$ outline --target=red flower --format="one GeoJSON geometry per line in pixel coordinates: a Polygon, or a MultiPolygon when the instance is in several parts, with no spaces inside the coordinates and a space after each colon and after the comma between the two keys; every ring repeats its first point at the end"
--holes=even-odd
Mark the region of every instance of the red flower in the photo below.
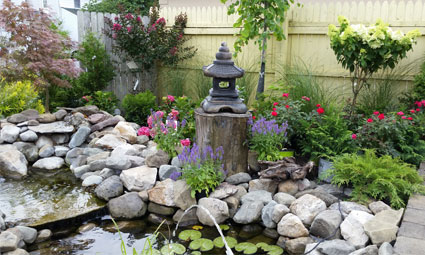
{"type": "Polygon", "coordinates": [[[409,120],[413,120],[413,118],[411,117],[406,118],[409,120]]]}
{"type": "Polygon", "coordinates": [[[400,116],[401,116],[405,114],[401,111],[396,114],[400,116]]]}
{"type": "Polygon", "coordinates": [[[305,96],[302,96],[302,100],[303,99],[306,101],[310,101],[310,98],[305,96]]]}
{"type": "Polygon", "coordinates": [[[256,116],[252,116],[252,119],[255,120],[256,118],[256,116]]]}
{"type": "Polygon", "coordinates": [[[402,116],[402,119],[406,119],[407,117],[406,116],[402,116]]]}
{"type": "Polygon", "coordinates": [[[273,111],[276,111],[276,108],[273,108],[273,111]]]}
{"type": "Polygon", "coordinates": [[[289,93],[284,93],[283,92],[282,97],[287,97],[288,98],[289,97],[289,93]]]}
{"type": "Polygon", "coordinates": [[[378,115],[378,117],[381,121],[382,120],[385,118],[384,113],[383,115],[382,113],[378,115]]]}
{"type": "Polygon", "coordinates": [[[121,30],[122,26],[120,24],[116,23],[114,23],[113,26],[113,30],[117,31],[121,30]]]}
{"type": "Polygon", "coordinates": [[[274,102],[273,105],[273,106],[277,106],[279,103],[278,102],[274,102]]]}
{"type": "Polygon", "coordinates": [[[147,127],[142,127],[138,130],[137,135],[139,136],[143,135],[148,136],[150,135],[150,129],[147,127]]]}
{"type": "Polygon", "coordinates": [[[274,111],[270,114],[273,116],[277,116],[277,112],[274,111]]]}
{"type": "Polygon", "coordinates": [[[374,119],[371,118],[367,119],[367,121],[368,123],[372,123],[374,121],[372,120],[374,119]]]}
{"type": "Polygon", "coordinates": [[[130,20],[134,18],[132,14],[128,13],[129,14],[125,15],[125,18],[130,20]]]}
{"type": "Polygon", "coordinates": [[[410,110],[411,113],[415,113],[415,110],[413,109],[410,110]]]}
{"type": "Polygon", "coordinates": [[[372,114],[377,115],[381,114],[378,112],[380,111],[376,111],[372,114]]]}
{"type": "Polygon", "coordinates": [[[168,94],[167,99],[169,102],[174,102],[175,101],[175,97],[171,95],[169,95],[168,94]]]}
{"type": "Polygon", "coordinates": [[[321,107],[321,104],[317,104],[316,107],[319,107],[317,108],[321,107]]]}
{"type": "Polygon", "coordinates": [[[326,111],[322,108],[320,107],[316,110],[319,115],[324,113],[326,111]]]}
{"type": "Polygon", "coordinates": [[[141,20],[140,15],[139,17],[138,15],[136,19],[138,23],[139,21],[139,23],[143,21],[141,20]]]}
{"type": "Polygon", "coordinates": [[[132,27],[131,26],[127,26],[127,30],[129,34],[130,33],[132,29],[132,27]]]}
{"type": "Polygon", "coordinates": [[[190,140],[191,139],[188,138],[180,140],[180,142],[183,147],[188,146],[190,146],[190,140]]]}
{"type": "Polygon", "coordinates": [[[415,110],[418,112],[421,110],[418,108],[415,110]]]}
{"type": "Polygon", "coordinates": [[[291,107],[289,105],[285,105],[285,108],[289,109],[291,107]]]}
{"type": "Polygon", "coordinates": [[[357,135],[356,134],[352,134],[352,136],[351,136],[354,141],[357,137],[357,135]]]}

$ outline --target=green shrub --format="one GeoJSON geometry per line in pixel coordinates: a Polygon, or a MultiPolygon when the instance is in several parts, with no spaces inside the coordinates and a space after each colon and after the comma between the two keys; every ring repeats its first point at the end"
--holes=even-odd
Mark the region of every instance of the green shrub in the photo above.
{"type": "Polygon", "coordinates": [[[125,96],[122,102],[122,106],[124,111],[126,120],[137,123],[141,125],[146,124],[147,117],[151,114],[151,109],[156,109],[156,98],[150,90],[143,92],[133,95],[134,94],[129,94],[125,96]]]}
{"type": "Polygon", "coordinates": [[[413,166],[405,163],[398,159],[387,155],[380,157],[376,155],[375,151],[366,149],[364,155],[352,154],[345,154],[334,158],[333,163],[333,168],[328,172],[327,177],[334,175],[331,182],[339,186],[344,185],[353,185],[352,198],[357,201],[366,201],[370,198],[381,200],[388,200],[393,208],[397,208],[405,207],[408,197],[416,192],[425,193],[425,186],[422,184],[424,180],[417,172],[413,166]]]}
{"type": "Polygon", "coordinates": [[[95,105],[100,109],[108,112],[112,114],[117,107],[118,109],[118,103],[119,101],[113,92],[109,92],[97,91],[91,96],[83,96],[83,100],[87,101],[86,105],[95,105]]]}
{"type": "Polygon", "coordinates": [[[0,115],[5,117],[10,115],[15,114],[27,109],[35,109],[41,113],[44,113],[44,107],[41,101],[38,96],[38,92],[35,88],[30,81],[18,81],[16,82],[11,82],[7,83],[3,82],[0,82],[0,115]]]}
{"type": "Polygon", "coordinates": [[[101,0],[103,1],[95,0],[91,0],[83,6],[83,10],[91,12],[115,13],[120,13],[121,11],[128,12],[140,12],[141,15],[147,15],[151,6],[152,7],[155,0],[101,0]]]}

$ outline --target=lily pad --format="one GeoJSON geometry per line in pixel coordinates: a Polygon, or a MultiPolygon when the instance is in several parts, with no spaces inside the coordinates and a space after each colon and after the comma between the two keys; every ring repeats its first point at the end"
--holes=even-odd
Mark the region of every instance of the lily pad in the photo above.
{"type": "Polygon", "coordinates": [[[264,250],[264,251],[268,251],[266,250],[269,245],[267,243],[263,242],[260,242],[256,244],[257,248],[260,248],[264,250]]]}
{"type": "Polygon", "coordinates": [[[243,242],[241,243],[240,243],[235,246],[235,250],[239,252],[242,252],[247,255],[251,254],[255,254],[257,251],[257,246],[251,243],[247,242],[243,242]]]}
{"type": "Polygon", "coordinates": [[[195,240],[201,238],[202,235],[200,231],[194,230],[185,230],[181,232],[180,232],[178,236],[180,240],[186,241],[195,240]]]}
{"type": "Polygon", "coordinates": [[[194,251],[190,254],[193,255],[201,255],[202,253],[198,251],[194,251]]]}
{"type": "Polygon", "coordinates": [[[189,248],[193,250],[199,250],[202,252],[209,251],[213,249],[214,248],[214,244],[213,241],[210,240],[205,238],[201,238],[193,241],[189,244],[189,248]]]}
{"type": "Polygon", "coordinates": [[[140,255],[161,255],[161,252],[159,250],[152,248],[152,251],[151,249],[143,250],[140,255]]]}
{"type": "Polygon", "coordinates": [[[224,224],[220,224],[219,226],[221,230],[226,231],[230,229],[230,227],[229,226],[224,224]]]}
{"type": "Polygon", "coordinates": [[[171,244],[167,244],[162,247],[161,250],[160,249],[162,255],[180,255],[185,253],[186,249],[182,244],[174,243],[169,243],[171,244]]]}
{"type": "MultiPolygon", "coordinates": [[[[225,239],[229,247],[230,248],[234,248],[236,246],[237,242],[237,240],[236,239],[232,237],[226,236],[225,239]]],[[[223,248],[224,247],[224,243],[222,237],[220,236],[213,240],[214,245],[219,248],[223,248]]]]}
{"type": "Polygon", "coordinates": [[[276,245],[268,245],[267,250],[268,248],[268,253],[266,254],[271,255],[279,255],[283,254],[284,250],[280,247],[276,245]]]}

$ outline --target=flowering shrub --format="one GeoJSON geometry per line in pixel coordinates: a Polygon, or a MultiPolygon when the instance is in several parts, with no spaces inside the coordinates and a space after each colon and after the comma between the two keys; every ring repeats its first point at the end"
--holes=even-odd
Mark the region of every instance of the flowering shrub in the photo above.
{"type": "Polygon", "coordinates": [[[330,45],[336,55],[338,61],[342,66],[350,71],[352,86],[353,97],[351,105],[352,107],[351,114],[355,106],[357,97],[362,88],[367,85],[367,79],[374,73],[382,68],[393,68],[402,58],[406,57],[406,53],[411,50],[416,38],[420,33],[417,29],[409,32],[405,35],[400,31],[394,31],[386,24],[382,20],[378,20],[373,26],[365,26],[362,24],[350,25],[348,20],[344,16],[339,16],[338,21],[341,27],[337,28],[334,24],[329,25],[330,45]]]}
{"type": "MultiPolygon", "coordinates": [[[[224,149],[220,146],[215,151],[208,145],[202,152],[200,149],[195,143],[192,148],[188,147],[184,147],[183,151],[178,157],[183,166],[180,178],[184,179],[191,188],[191,196],[195,198],[195,194],[205,191],[207,195],[217,187],[224,179],[226,174],[222,164],[224,149]]],[[[174,178],[180,174],[177,173],[172,176],[174,178]]]]}
{"type": "Polygon", "coordinates": [[[130,13],[122,13],[113,20],[106,18],[106,22],[107,26],[105,30],[106,35],[113,39],[115,52],[121,55],[124,53],[127,60],[132,60],[140,64],[144,70],[149,70],[157,62],[170,65],[182,60],[194,57],[195,51],[193,47],[183,46],[188,39],[184,36],[184,31],[187,21],[187,14],[179,14],[175,19],[175,23],[172,28],[166,29],[166,22],[164,18],[159,18],[158,9],[154,6],[150,14],[150,19],[149,24],[143,23],[141,17],[130,13]]]}
{"type": "Polygon", "coordinates": [[[281,152],[287,140],[286,134],[286,130],[288,126],[286,122],[280,125],[276,124],[276,120],[267,121],[264,117],[259,120],[254,122],[251,119],[250,141],[249,145],[250,149],[257,152],[259,160],[265,160],[274,161],[278,160],[282,158],[281,152]]]}

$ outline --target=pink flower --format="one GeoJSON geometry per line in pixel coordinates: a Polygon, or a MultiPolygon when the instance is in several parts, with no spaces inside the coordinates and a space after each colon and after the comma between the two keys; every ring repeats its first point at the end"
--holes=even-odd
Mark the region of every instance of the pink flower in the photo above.
{"type": "Polygon", "coordinates": [[[409,120],[413,120],[413,118],[411,117],[406,118],[409,120]]]}
{"type": "Polygon", "coordinates": [[[174,109],[172,109],[169,115],[170,115],[173,120],[177,120],[178,119],[179,111],[178,111],[174,109]]]}
{"type": "Polygon", "coordinates": [[[405,114],[401,111],[396,114],[400,116],[401,116],[405,114]]]}
{"type": "Polygon", "coordinates": [[[378,119],[383,120],[385,118],[384,113],[383,115],[382,113],[378,115],[378,119]]]}
{"type": "Polygon", "coordinates": [[[367,119],[367,121],[368,123],[372,123],[374,121],[372,120],[374,119],[371,118],[367,119]]]}
{"type": "Polygon", "coordinates": [[[319,107],[317,108],[321,107],[321,104],[317,104],[316,107],[319,107]]]}
{"type": "Polygon", "coordinates": [[[120,24],[116,23],[114,23],[113,26],[113,30],[117,31],[121,30],[122,26],[120,24]]]}
{"type": "Polygon", "coordinates": [[[282,97],[284,97],[288,98],[289,97],[289,93],[284,93],[283,92],[282,97]]]}
{"type": "Polygon", "coordinates": [[[164,116],[164,112],[162,111],[158,111],[156,112],[159,116],[159,118],[162,118],[164,116]]]}
{"type": "Polygon", "coordinates": [[[424,105],[425,105],[425,100],[421,100],[421,104],[424,105]]]}
{"type": "Polygon", "coordinates": [[[421,110],[418,108],[415,110],[418,112],[421,110]]]}
{"type": "Polygon", "coordinates": [[[289,105],[285,105],[285,108],[288,109],[291,107],[289,105]]]}
{"type": "Polygon", "coordinates": [[[132,29],[132,27],[131,26],[127,26],[127,30],[129,34],[130,33],[132,29]]]}
{"type": "Polygon", "coordinates": [[[400,117],[403,119],[404,119],[408,118],[405,116],[400,117]]]}
{"type": "Polygon", "coordinates": [[[151,116],[149,116],[147,120],[148,127],[151,128],[153,127],[153,117],[151,116]]]}
{"type": "Polygon", "coordinates": [[[320,107],[316,110],[319,115],[324,113],[326,111],[322,108],[320,107]]]}
{"type": "Polygon", "coordinates": [[[274,111],[270,114],[273,116],[277,116],[277,112],[274,111]]]}
{"type": "Polygon", "coordinates": [[[134,18],[132,14],[128,13],[129,14],[125,15],[125,18],[130,20],[134,18]]]}
{"type": "Polygon", "coordinates": [[[179,34],[177,38],[177,40],[181,40],[183,36],[183,34],[179,34]]]}
{"type": "Polygon", "coordinates": [[[171,95],[169,95],[168,94],[167,99],[169,102],[174,102],[175,101],[175,97],[171,95]]]}
{"type": "Polygon", "coordinates": [[[176,46],[172,47],[169,51],[169,52],[173,57],[177,52],[177,47],[176,46]]]}
{"type": "Polygon", "coordinates": [[[375,115],[379,115],[380,114],[379,111],[376,111],[372,113],[375,115]]]}
{"type": "Polygon", "coordinates": [[[150,129],[148,127],[144,127],[144,126],[142,127],[138,130],[137,135],[139,136],[143,135],[148,136],[150,135],[150,129]]]}
{"type": "Polygon", "coordinates": [[[165,19],[162,17],[158,19],[155,23],[156,24],[158,24],[165,25],[166,23],[165,19]]]}
{"type": "Polygon", "coordinates": [[[117,34],[115,33],[113,33],[112,36],[113,39],[116,39],[117,38],[117,34]]]}
{"type": "Polygon", "coordinates": [[[276,108],[273,108],[273,111],[276,111],[276,108]]]}
{"type": "Polygon", "coordinates": [[[90,97],[88,96],[84,96],[81,98],[88,102],[90,101],[90,97]]]}
{"type": "Polygon", "coordinates": [[[183,147],[190,146],[190,142],[191,143],[189,138],[184,139],[180,140],[180,142],[183,147]]]}
{"type": "Polygon", "coordinates": [[[116,17],[114,19],[115,21],[119,21],[117,20],[120,18],[116,17]]]}
{"type": "Polygon", "coordinates": [[[415,113],[415,110],[413,109],[410,110],[411,113],[415,113]]]}
{"type": "Polygon", "coordinates": [[[139,17],[138,15],[136,19],[138,23],[139,21],[139,23],[143,21],[141,20],[140,15],[139,17]]]}
{"type": "Polygon", "coordinates": [[[274,102],[273,105],[273,106],[277,106],[279,103],[278,102],[274,102]]]}
{"type": "Polygon", "coordinates": [[[310,101],[310,98],[305,96],[302,96],[302,99],[306,101],[310,101]]]}
{"type": "Polygon", "coordinates": [[[351,136],[354,141],[357,137],[357,135],[356,134],[352,134],[352,136],[351,136]]]}

